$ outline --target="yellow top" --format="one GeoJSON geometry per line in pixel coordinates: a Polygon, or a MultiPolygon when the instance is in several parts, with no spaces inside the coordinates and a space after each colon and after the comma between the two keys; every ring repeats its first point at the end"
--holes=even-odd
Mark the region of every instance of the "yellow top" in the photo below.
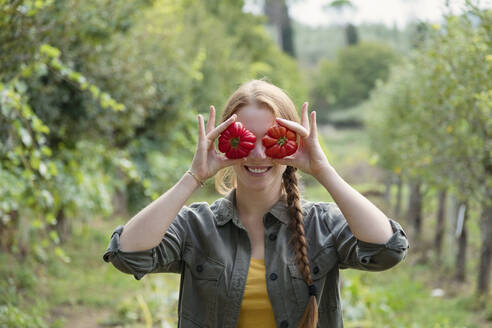
{"type": "Polygon", "coordinates": [[[270,328],[276,326],[273,310],[271,305],[266,286],[265,269],[264,259],[251,258],[244,294],[242,300],[239,318],[237,328],[270,328]]]}

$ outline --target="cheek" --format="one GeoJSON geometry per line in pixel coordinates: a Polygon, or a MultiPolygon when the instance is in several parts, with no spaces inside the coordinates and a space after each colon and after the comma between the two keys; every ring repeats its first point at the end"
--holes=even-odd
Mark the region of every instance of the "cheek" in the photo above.
{"type": "Polygon", "coordinates": [[[277,165],[277,168],[276,169],[283,174],[285,171],[287,167],[286,165],[277,165]]]}
{"type": "Polygon", "coordinates": [[[279,176],[280,179],[282,179],[282,176],[285,171],[287,166],[283,165],[276,165],[272,168],[272,172],[276,175],[279,176]]]}
{"type": "Polygon", "coordinates": [[[232,166],[232,168],[234,172],[236,175],[236,177],[242,168],[242,166],[238,164],[236,164],[232,166]]]}

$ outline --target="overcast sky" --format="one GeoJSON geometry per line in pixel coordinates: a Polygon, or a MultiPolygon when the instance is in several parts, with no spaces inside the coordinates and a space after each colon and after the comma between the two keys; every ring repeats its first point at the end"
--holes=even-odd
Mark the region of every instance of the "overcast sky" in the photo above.
{"type": "MultiPolygon", "coordinates": [[[[329,0],[297,0],[290,8],[289,12],[292,18],[305,24],[313,26],[320,25],[345,23],[349,21],[356,24],[363,22],[371,22],[384,23],[391,26],[395,23],[401,28],[408,22],[414,20],[422,20],[439,23],[441,17],[446,10],[444,0],[351,0],[356,8],[349,10],[345,10],[341,13],[336,11],[335,9],[323,10],[323,5],[332,2],[329,0]]],[[[253,12],[257,12],[258,6],[262,4],[262,0],[246,0],[245,10],[253,12]]],[[[460,12],[464,6],[465,0],[450,0],[451,7],[454,12],[460,12]]],[[[492,8],[492,0],[480,0],[481,7],[492,8]]]]}

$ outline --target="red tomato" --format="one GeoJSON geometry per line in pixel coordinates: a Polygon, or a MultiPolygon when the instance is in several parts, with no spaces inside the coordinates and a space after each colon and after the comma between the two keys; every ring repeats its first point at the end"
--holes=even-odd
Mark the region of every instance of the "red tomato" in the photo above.
{"type": "Polygon", "coordinates": [[[225,130],[221,134],[219,138],[218,145],[219,150],[224,153],[230,159],[235,159],[244,157],[248,156],[250,152],[254,147],[256,140],[256,136],[252,132],[248,130],[243,126],[241,122],[234,122],[225,130]]]}
{"type": "Polygon", "coordinates": [[[282,158],[291,155],[295,153],[298,147],[296,140],[297,136],[295,132],[283,126],[275,125],[268,130],[267,134],[262,138],[262,142],[266,149],[265,151],[266,155],[272,158],[282,158]]]}

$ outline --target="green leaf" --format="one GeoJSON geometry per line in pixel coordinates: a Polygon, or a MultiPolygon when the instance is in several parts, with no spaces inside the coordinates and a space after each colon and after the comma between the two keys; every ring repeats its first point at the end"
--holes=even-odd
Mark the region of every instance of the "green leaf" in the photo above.
{"type": "Polygon", "coordinates": [[[89,88],[89,90],[91,93],[94,99],[97,99],[98,98],[100,93],[100,89],[96,86],[92,85],[89,88]]]}
{"type": "Polygon", "coordinates": [[[45,156],[49,157],[52,156],[52,152],[50,148],[46,146],[42,146],[41,149],[41,153],[45,156]]]}
{"type": "Polygon", "coordinates": [[[44,227],[44,223],[39,219],[37,218],[31,221],[31,226],[35,229],[39,229],[44,227]]]}
{"type": "Polygon", "coordinates": [[[47,213],[45,217],[45,221],[49,224],[51,225],[55,225],[57,221],[55,215],[52,213],[47,213]]]}
{"type": "Polygon", "coordinates": [[[40,261],[45,262],[47,261],[48,257],[46,252],[43,247],[40,246],[42,245],[35,244],[33,248],[33,250],[35,255],[40,261]]]}
{"type": "Polygon", "coordinates": [[[24,82],[20,80],[16,80],[14,84],[17,91],[22,94],[26,92],[27,90],[27,86],[24,82]]]}
{"type": "Polygon", "coordinates": [[[53,162],[49,162],[48,165],[48,170],[51,176],[55,176],[58,175],[58,169],[55,163],[53,162]]]}
{"type": "Polygon", "coordinates": [[[25,118],[30,119],[32,117],[33,113],[33,112],[29,106],[30,105],[24,104],[22,107],[22,114],[25,118]]]}
{"type": "Polygon", "coordinates": [[[61,247],[57,246],[56,248],[55,246],[55,255],[59,257],[60,259],[66,263],[70,263],[71,261],[70,257],[67,256],[61,247]]]}
{"type": "Polygon", "coordinates": [[[49,177],[48,172],[46,165],[42,162],[40,162],[39,167],[39,172],[41,175],[42,176],[46,178],[49,177]]]}
{"type": "Polygon", "coordinates": [[[27,130],[21,127],[18,131],[19,131],[23,144],[29,147],[32,145],[32,140],[31,136],[27,130]]]}
{"type": "Polygon", "coordinates": [[[49,235],[51,239],[55,244],[59,244],[60,242],[60,240],[57,232],[53,230],[51,231],[50,231],[49,235]]]}
{"type": "Polygon", "coordinates": [[[35,170],[38,170],[39,169],[40,161],[39,157],[35,156],[32,156],[30,159],[30,163],[31,167],[35,170]]]}
{"type": "Polygon", "coordinates": [[[60,56],[60,50],[54,47],[47,44],[42,44],[40,48],[40,52],[45,55],[51,58],[55,58],[60,56]]]}
{"type": "Polygon", "coordinates": [[[32,122],[32,126],[34,131],[42,133],[46,133],[46,134],[50,132],[49,128],[45,125],[43,123],[39,118],[35,117],[34,117],[32,122]]]}

